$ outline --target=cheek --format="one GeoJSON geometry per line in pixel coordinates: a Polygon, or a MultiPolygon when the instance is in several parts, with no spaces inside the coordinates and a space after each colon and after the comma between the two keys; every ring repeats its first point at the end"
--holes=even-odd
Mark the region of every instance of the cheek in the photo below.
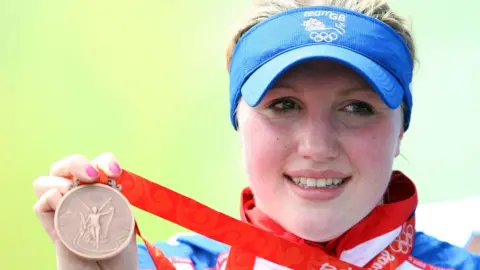
{"type": "MultiPolygon", "coordinates": [[[[393,137],[388,134],[381,131],[379,132],[372,132],[370,131],[368,135],[358,136],[354,139],[356,140],[355,147],[353,147],[350,155],[354,157],[357,162],[369,163],[376,164],[381,164],[386,162],[390,162],[393,158],[393,150],[395,149],[393,146],[394,141],[393,137]]],[[[381,166],[373,166],[377,168],[381,166]]]]}
{"type": "Polygon", "coordinates": [[[389,181],[394,159],[399,141],[398,133],[394,132],[395,126],[391,125],[387,120],[385,123],[372,127],[368,127],[368,130],[360,130],[357,132],[349,134],[348,138],[344,138],[345,147],[344,147],[351,164],[356,172],[361,176],[362,180],[358,184],[369,183],[363,187],[375,190],[385,188],[389,181]]]}
{"type": "Polygon", "coordinates": [[[263,193],[267,196],[274,193],[273,191],[280,185],[281,181],[275,181],[275,179],[281,179],[283,173],[282,169],[292,152],[287,139],[291,137],[288,130],[281,130],[268,123],[259,115],[254,112],[244,112],[239,119],[239,133],[242,145],[244,163],[250,184],[256,193],[263,193]]]}

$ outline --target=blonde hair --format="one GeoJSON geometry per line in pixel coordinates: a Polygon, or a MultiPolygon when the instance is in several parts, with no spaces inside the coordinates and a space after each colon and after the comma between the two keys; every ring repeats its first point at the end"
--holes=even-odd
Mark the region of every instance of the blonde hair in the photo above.
{"type": "Polygon", "coordinates": [[[386,0],[256,0],[252,10],[247,19],[235,33],[233,38],[230,42],[227,49],[226,58],[227,70],[229,71],[232,56],[235,46],[243,34],[258,23],[270,17],[287,10],[295,8],[319,5],[334,6],[341,7],[362,13],[382,21],[392,27],[403,39],[406,43],[409,49],[412,58],[415,63],[415,48],[412,35],[407,25],[407,21],[394,12],[388,4],[386,0]]]}

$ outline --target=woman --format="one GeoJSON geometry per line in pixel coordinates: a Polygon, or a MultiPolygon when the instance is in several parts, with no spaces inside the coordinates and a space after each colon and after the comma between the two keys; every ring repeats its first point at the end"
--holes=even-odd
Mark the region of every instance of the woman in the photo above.
{"type": "MultiPolygon", "coordinates": [[[[415,50],[412,37],[403,20],[382,0],[271,1],[261,1],[248,21],[237,33],[227,54],[230,83],[231,120],[240,137],[249,185],[242,194],[242,220],[293,242],[313,246],[337,260],[366,269],[480,269],[480,258],[464,250],[439,241],[421,233],[414,233],[414,213],[417,203],[416,189],[411,180],[399,171],[392,171],[393,159],[399,155],[402,138],[409,127],[412,109],[411,83],[415,57],[415,50]]],[[[57,241],[52,220],[57,203],[68,188],[72,176],[84,182],[94,182],[98,176],[97,167],[114,177],[122,173],[119,164],[112,154],[104,154],[91,161],[80,155],[71,156],[54,163],[49,176],[36,179],[34,186],[39,199],[35,207],[41,222],[57,245],[59,264],[82,265],[83,269],[101,269],[97,264],[84,261],[71,254],[57,241]]],[[[236,269],[235,260],[229,260],[228,247],[196,234],[176,237],[158,245],[171,261],[197,269],[236,269]]],[[[138,260],[139,269],[155,268],[143,244],[138,244],[138,255],[130,251],[136,247],[133,242],[130,249],[108,262],[111,269],[135,269],[138,260]]],[[[287,269],[257,257],[254,262],[254,269],[287,269]]],[[[324,264],[321,269],[341,269],[334,265],[324,264]]]]}

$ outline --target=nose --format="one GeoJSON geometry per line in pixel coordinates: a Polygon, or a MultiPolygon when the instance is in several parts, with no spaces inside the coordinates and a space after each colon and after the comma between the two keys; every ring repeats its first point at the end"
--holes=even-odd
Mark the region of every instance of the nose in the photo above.
{"type": "Polygon", "coordinates": [[[298,153],[305,158],[320,162],[337,158],[340,152],[339,133],[337,129],[332,124],[328,119],[311,118],[311,119],[305,121],[298,130],[298,153]]]}

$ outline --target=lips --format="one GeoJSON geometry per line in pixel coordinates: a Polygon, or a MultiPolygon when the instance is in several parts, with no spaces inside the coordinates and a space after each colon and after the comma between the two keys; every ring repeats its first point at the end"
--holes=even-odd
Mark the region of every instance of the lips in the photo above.
{"type": "Polygon", "coordinates": [[[329,170],[321,171],[309,169],[305,169],[303,170],[290,170],[285,172],[285,176],[286,175],[292,178],[299,178],[304,177],[302,178],[322,179],[345,179],[351,177],[351,175],[339,171],[329,170]]]}
{"type": "Polygon", "coordinates": [[[300,177],[294,177],[287,175],[285,175],[288,179],[297,185],[303,188],[335,188],[340,186],[346,182],[349,178],[324,178],[300,177]]]}
{"type": "Polygon", "coordinates": [[[284,175],[288,186],[293,195],[304,200],[320,202],[321,201],[325,202],[341,196],[350,181],[351,177],[341,178],[336,177],[328,178],[314,178],[310,177],[298,176],[293,177],[289,175],[284,175]]]}
{"type": "Polygon", "coordinates": [[[346,179],[338,178],[326,178],[320,179],[301,177],[296,177],[294,178],[290,178],[294,183],[302,187],[309,188],[332,188],[337,187],[344,183],[346,179]]]}

